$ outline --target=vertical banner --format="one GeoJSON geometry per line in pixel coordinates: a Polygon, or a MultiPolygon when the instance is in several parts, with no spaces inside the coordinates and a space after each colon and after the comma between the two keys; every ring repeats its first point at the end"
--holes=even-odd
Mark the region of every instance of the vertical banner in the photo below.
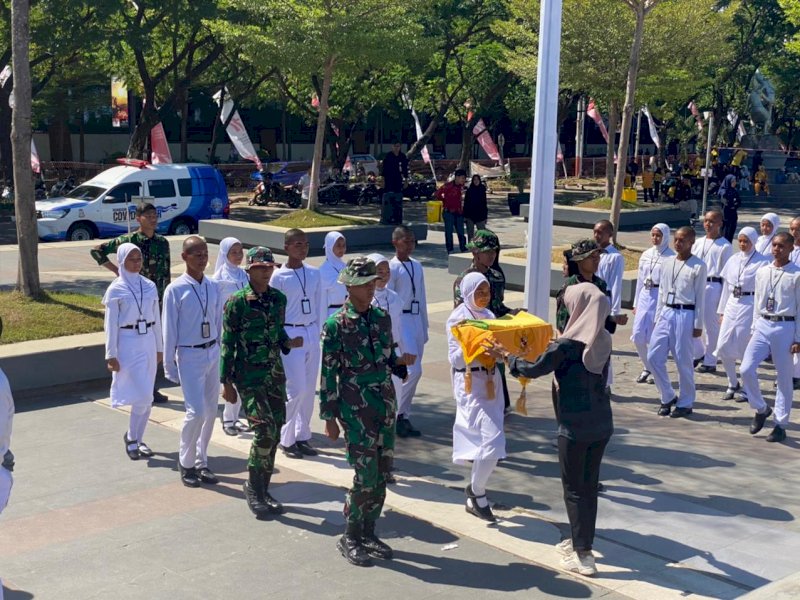
{"type": "MultiPolygon", "coordinates": [[[[417,140],[422,138],[423,134],[420,121],[418,115],[415,110],[407,88],[405,88],[402,94],[402,99],[411,113],[415,123],[415,129],[417,140]]],[[[420,152],[424,162],[427,164],[431,163],[430,155],[426,144],[422,147],[420,152]]]]}
{"type": "Polygon", "coordinates": [[[152,164],[172,164],[172,158],[168,143],[162,123],[158,122],[151,130],[150,134],[151,150],[151,160],[152,164]]]}
{"type": "Polygon", "coordinates": [[[687,107],[695,118],[698,129],[701,133],[703,130],[703,125],[702,118],[696,105],[692,99],[688,104],[687,107]]]}
{"type": "Polygon", "coordinates": [[[491,159],[500,162],[500,154],[498,149],[487,129],[485,123],[480,118],[473,128],[473,132],[482,148],[491,159]]]}
{"type": "MultiPolygon", "coordinates": [[[[226,131],[232,143],[241,157],[247,160],[254,162],[259,170],[262,170],[262,163],[258,157],[241,118],[238,111],[234,111],[230,122],[227,127],[226,131]]],[[[224,89],[225,99],[222,105],[221,120],[224,124],[233,110],[234,104],[230,98],[227,89],[224,89]]],[[[212,97],[219,106],[223,91],[222,89],[212,97]]]]}
{"type": "Polygon", "coordinates": [[[129,120],[128,105],[128,92],[124,81],[116,78],[112,78],[111,83],[111,97],[112,119],[112,126],[116,128],[128,127],[129,120]]]}
{"type": "Polygon", "coordinates": [[[38,174],[41,173],[41,164],[37,149],[34,142],[33,137],[31,137],[31,167],[33,172],[38,174]]]}
{"type": "Polygon", "coordinates": [[[602,135],[608,145],[609,142],[609,135],[606,127],[602,117],[599,111],[596,107],[594,100],[590,98],[589,104],[587,108],[586,114],[593,120],[600,130],[602,135]]]}
{"type": "Polygon", "coordinates": [[[657,128],[653,118],[646,104],[642,109],[642,110],[648,121],[648,124],[650,136],[653,141],[658,149],[662,148],[661,147],[661,143],[657,128]]]}

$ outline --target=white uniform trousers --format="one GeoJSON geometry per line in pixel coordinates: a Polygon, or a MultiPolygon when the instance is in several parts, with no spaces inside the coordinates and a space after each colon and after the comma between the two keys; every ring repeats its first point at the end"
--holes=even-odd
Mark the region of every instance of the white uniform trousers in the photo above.
{"type": "Polygon", "coordinates": [[[793,378],[800,378],[800,354],[793,354],[793,378]]]}
{"type": "Polygon", "coordinates": [[[695,388],[692,349],[692,335],[694,327],[694,311],[675,309],[664,307],[654,328],[648,351],[648,360],[655,383],[660,394],[662,404],[667,404],[676,396],[667,373],[667,361],[670,351],[675,361],[679,378],[679,390],[677,407],[692,407],[695,399],[695,388]]]}
{"type": "Polygon", "coordinates": [[[642,289],[640,293],[642,296],[639,301],[639,306],[637,307],[632,328],[631,340],[634,344],[638,355],[643,365],[644,370],[651,371],[647,357],[649,343],[654,329],[654,321],[657,304],[658,289],[654,288],[650,290],[642,289]]]}
{"type": "Polygon", "coordinates": [[[403,313],[401,324],[403,329],[412,332],[408,337],[409,348],[404,348],[405,352],[417,356],[414,364],[407,367],[408,375],[406,381],[402,383],[401,393],[398,399],[398,416],[402,415],[407,418],[410,414],[412,401],[415,395],[417,386],[422,374],[422,363],[425,341],[421,316],[403,313]]]}
{"type": "Polygon", "coordinates": [[[742,359],[750,338],[750,333],[752,322],[753,307],[752,302],[734,304],[732,301],[726,306],[718,340],[718,344],[715,356],[721,360],[728,379],[728,387],[735,388],[737,384],[736,369],[736,360],[742,359]]]}
{"type": "Polygon", "coordinates": [[[0,467],[0,513],[2,513],[8,503],[13,483],[13,478],[12,473],[3,467],[0,467]]]}
{"type": "Polygon", "coordinates": [[[757,370],[760,364],[771,354],[777,377],[777,387],[774,411],[774,424],[784,427],[788,424],[792,400],[792,357],[790,349],[794,339],[795,322],[772,322],[757,316],[753,334],[747,346],[741,366],[741,374],[744,391],[751,407],[762,414],[767,408],[759,386],[757,370]]]}
{"type": "Polygon", "coordinates": [[[186,412],[181,432],[179,455],[180,465],[185,468],[200,467],[207,467],[207,450],[216,417],[219,394],[220,379],[219,372],[219,343],[207,348],[177,348],[178,372],[183,393],[186,412]]]}
{"type": "Polygon", "coordinates": [[[720,325],[717,310],[722,290],[722,284],[715,282],[707,282],[705,288],[703,322],[703,332],[702,336],[693,340],[694,348],[694,359],[702,359],[704,365],[711,366],[716,366],[717,360],[713,353],[716,351],[720,330],[720,325]]]}
{"type": "Polygon", "coordinates": [[[287,401],[286,406],[286,422],[281,431],[281,446],[290,447],[298,441],[307,441],[311,439],[310,423],[314,406],[316,387],[320,374],[321,355],[319,330],[316,324],[309,326],[286,326],[286,331],[290,338],[303,337],[303,346],[292,350],[282,357],[286,378],[287,401]]]}

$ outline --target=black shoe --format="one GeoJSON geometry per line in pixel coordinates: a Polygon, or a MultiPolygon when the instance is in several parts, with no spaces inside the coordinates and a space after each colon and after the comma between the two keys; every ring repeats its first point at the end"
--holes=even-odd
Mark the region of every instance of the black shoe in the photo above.
{"type": "Polygon", "coordinates": [[[312,447],[310,445],[307,441],[299,441],[295,444],[300,453],[306,456],[317,456],[318,452],[312,447]]]}
{"type": "Polygon", "coordinates": [[[184,468],[181,466],[179,466],[182,483],[186,486],[195,488],[200,487],[201,483],[200,479],[197,472],[195,468],[184,468]]]}
{"type": "Polygon", "coordinates": [[[226,435],[231,436],[237,436],[239,432],[235,426],[235,424],[231,422],[226,422],[228,423],[223,423],[223,430],[226,435]]]}
{"type": "Polygon", "coordinates": [[[669,416],[672,418],[679,418],[688,416],[692,414],[693,410],[691,407],[676,407],[669,416]]]}
{"type": "Polygon", "coordinates": [[[696,372],[699,373],[716,373],[718,367],[714,366],[706,365],[702,364],[696,368],[696,372]]]}
{"type": "Polygon", "coordinates": [[[233,423],[233,427],[240,433],[244,433],[251,432],[252,428],[247,424],[238,419],[233,423]]]}
{"type": "Polygon", "coordinates": [[[128,440],[127,435],[127,431],[123,435],[124,444],[126,453],[131,460],[140,460],[140,452],[138,448],[138,443],[134,440],[128,440]],[[128,449],[130,444],[137,444],[137,447],[132,449],[128,449]]]}
{"type": "Polygon", "coordinates": [[[767,406],[767,410],[763,413],[755,413],[752,423],[750,427],[750,433],[754,435],[758,433],[763,427],[767,419],[772,413],[772,409],[767,406]]]}
{"type": "Polygon", "coordinates": [[[741,385],[737,382],[736,387],[727,387],[726,392],[722,399],[722,400],[727,401],[735,399],[737,394],[742,390],[741,385]]]}
{"type": "Polygon", "coordinates": [[[279,447],[285,456],[295,459],[301,459],[305,456],[298,448],[296,443],[292,445],[287,447],[279,444],[279,447]]]}
{"type": "Polygon", "coordinates": [[[243,488],[249,509],[259,518],[267,514],[279,514],[283,512],[283,506],[267,492],[268,485],[272,474],[259,472],[257,469],[249,468],[249,479],[244,483],[243,488]]]}
{"type": "MultiPolygon", "coordinates": [[[[470,484],[465,489],[465,493],[467,496],[465,507],[466,512],[486,521],[492,522],[496,522],[496,519],[491,509],[490,505],[481,508],[477,503],[477,496],[473,493],[470,484]]],[[[485,498],[485,495],[480,497],[485,498]]]]}
{"type": "Polygon", "coordinates": [[[154,456],[154,452],[143,442],[139,442],[138,448],[140,456],[144,457],[149,458],[154,456]]]}
{"type": "Polygon", "coordinates": [[[421,437],[421,432],[413,427],[410,421],[406,418],[404,418],[405,425],[406,431],[406,437],[421,437]]]}
{"type": "Polygon", "coordinates": [[[646,383],[651,374],[649,370],[643,370],[640,375],[635,379],[636,383],[643,384],[641,383],[646,383]]]}
{"type": "Polygon", "coordinates": [[[206,484],[213,485],[219,483],[219,479],[215,475],[208,467],[202,467],[196,471],[201,482],[206,484]]]}
{"type": "Polygon", "coordinates": [[[800,390],[800,378],[792,378],[793,386],[793,390],[800,390]]]}
{"type": "Polygon", "coordinates": [[[651,376],[647,379],[646,383],[650,385],[654,385],[655,383],[655,381],[653,377],[651,376]]]}
{"type": "Polygon", "coordinates": [[[602,482],[598,482],[597,487],[597,493],[601,493],[606,491],[606,489],[603,483],[602,482]]]}
{"type": "Polygon", "coordinates": [[[738,393],[734,399],[735,402],[739,403],[743,403],[748,402],[748,400],[747,396],[743,390],[738,393]]]}
{"type": "Polygon", "coordinates": [[[352,564],[358,566],[371,566],[373,564],[367,551],[361,543],[361,534],[362,530],[360,525],[348,524],[346,533],[337,541],[337,547],[343,556],[352,564]]]}
{"type": "Polygon", "coordinates": [[[375,522],[364,521],[363,533],[361,543],[363,547],[371,557],[387,560],[393,558],[393,552],[392,548],[380,540],[375,533],[375,522]]]}
{"type": "Polygon", "coordinates": [[[153,403],[159,403],[157,404],[167,403],[169,400],[169,398],[158,390],[154,390],[153,393],[153,403]]]}
{"type": "Polygon", "coordinates": [[[693,360],[693,367],[696,368],[701,364],[702,364],[702,358],[698,358],[693,360]]]}
{"type": "Polygon", "coordinates": [[[398,417],[396,423],[396,436],[403,438],[409,437],[408,430],[409,426],[409,422],[403,417],[398,417]]]}
{"type": "Polygon", "coordinates": [[[396,484],[397,480],[395,476],[390,472],[384,475],[384,477],[386,484],[396,484]]]}
{"type": "Polygon", "coordinates": [[[766,441],[769,442],[781,442],[785,440],[787,436],[784,428],[780,426],[776,425],[770,434],[767,436],[766,441]]]}
{"type": "Polygon", "coordinates": [[[676,405],[678,400],[676,395],[670,402],[665,404],[661,404],[661,405],[658,411],[658,416],[669,416],[672,411],[672,407],[676,405]]]}

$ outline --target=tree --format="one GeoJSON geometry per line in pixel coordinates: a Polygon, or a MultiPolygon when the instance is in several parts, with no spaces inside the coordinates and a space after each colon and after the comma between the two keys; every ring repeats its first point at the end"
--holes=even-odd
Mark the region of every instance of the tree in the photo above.
{"type": "Polygon", "coordinates": [[[16,224],[19,252],[17,287],[25,296],[35,298],[41,294],[38,264],[38,236],[35,211],[33,183],[31,169],[31,84],[29,51],[30,39],[30,29],[29,25],[30,7],[28,0],[12,0],[11,11],[12,69],[14,74],[11,141],[12,143],[16,224]]]}

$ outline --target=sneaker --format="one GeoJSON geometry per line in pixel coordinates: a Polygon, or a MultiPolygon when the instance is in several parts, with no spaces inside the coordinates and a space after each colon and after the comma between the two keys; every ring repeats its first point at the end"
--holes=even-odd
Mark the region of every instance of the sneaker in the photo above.
{"type": "Polygon", "coordinates": [[[571,538],[567,538],[560,542],[555,546],[557,550],[561,555],[566,557],[573,553],[573,547],[571,538]]]}
{"type": "Polygon", "coordinates": [[[578,552],[574,551],[562,558],[560,562],[561,567],[566,570],[572,572],[576,572],[585,576],[592,576],[596,574],[597,570],[594,557],[591,552],[578,552]]]}

